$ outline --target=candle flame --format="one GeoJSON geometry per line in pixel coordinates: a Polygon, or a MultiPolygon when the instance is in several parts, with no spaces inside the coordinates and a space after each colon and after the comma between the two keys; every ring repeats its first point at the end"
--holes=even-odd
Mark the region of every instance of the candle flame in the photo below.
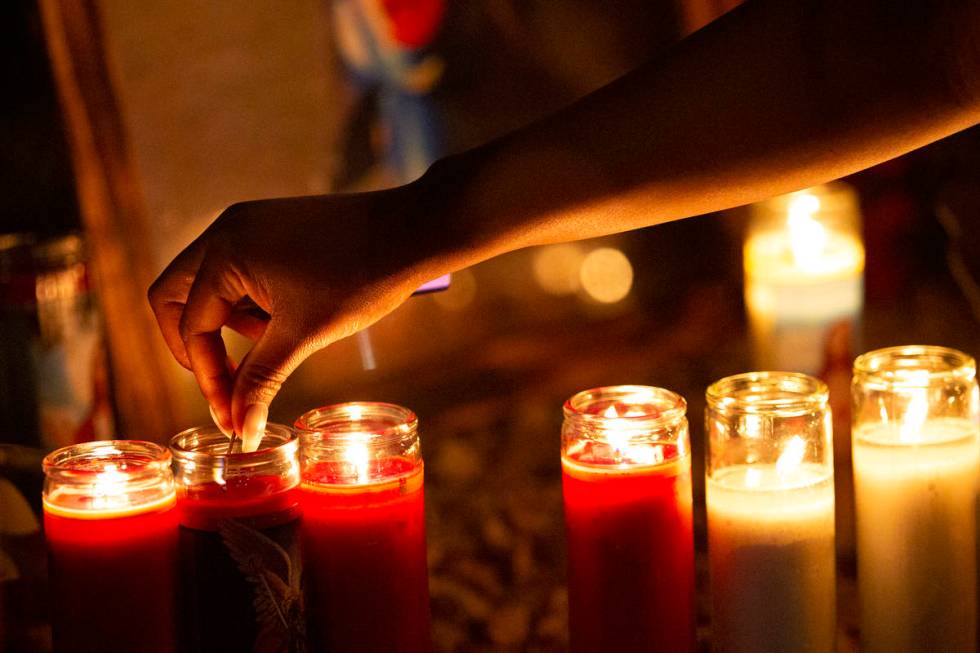
{"type": "Polygon", "coordinates": [[[790,474],[797,470],[803,461],[806,450],[806,442],[801,436],[793,436],[785,445],[776,463],[776,471],[779,476],[785,476],[790,474]]]}
{"type": "Polygon", "coordinates": [[[794,261],[799,267],[809,270],[819,267],[819,260],[829,241],[829,237],[826,229],[820,222],[813,217],[820,209],[820,199],[815,195],[808,193],[802,193],[794,196],[789,202],[787,224],[789,231],[790,248],[794,261]]]}
{"type": "MultiPolygon", "coordinates": [[[[910,399],[899,426],[899,439],[903,442],[913,442],[919,439],[923,425],[927,421],[929,410],[929,405],[926,387],[910,390],[910,399]]],[[[929,372],[925,372],[926,378],[929,372]]]]}
{"type": "Polygon", "coordinates": [[[355,437],[360,439],[348,444],[344,451],[344,461],[351,466],[357,479],[358,483],[364,483],[368,481],[368,475],[369,451],[365,436],[362,434],[355,434],[355,437]]]}
{"type": "Polygon", "coordinates": [[[746,471],[744,481],[746,488],[758,488],[761,482],[761,475],[760,471],[750,466],[746,471]]]}
{"type": "Polygon", "coordinates": [[[118,508],[127,505],[126,488],[127,475],[114,463],[106,463],[102,471],[96,474],[92,495],[92,507],[96,509],[118,508]]]}
{"type": "Polygon", "coordinates": [[[630,443],[632,431],[627,420],[620,418],[631,417],[641,417],[650,414],[647,409],[638,405],[643,398],[637,398],[633,404],[626,405],[620,404],[613,404],[609,406],[602,412],[602,416],[610,420],[605,431],[606,439],[609,446],[613,451],[613,457],[617,463],[629,461],[643,465],[651,465],[663,463],[666,458],[663,445],[635,444],[630,443]]]}
{"type": "Polygon", "coordinates": [[[609,445],[613,450],[614,456],[617,462],[622,462],[622,458],[624,458],[628,448],[629,434],[620,426],[619,419],[619,413],[615,405],[611,405],[602,413],[603,417],[612,419],[606,432],[606,437],[609,445]]]}

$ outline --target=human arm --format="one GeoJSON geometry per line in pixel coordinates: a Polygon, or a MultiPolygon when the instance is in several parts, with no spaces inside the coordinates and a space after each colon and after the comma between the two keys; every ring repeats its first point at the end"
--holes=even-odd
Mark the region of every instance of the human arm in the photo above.
{"type": "Polygon", "coordinates": [[[267,406],[288,373],[311,352],[372,323],[398,306],[420,282],[521,247],[603,235],[727,208],[848,174],[911,150],[980,121],[980,12],[975,3],[954,1],[816,0],[793,2],[762,0],[746,4],[678,45],[668,53],[555,114],[479,148],[438,162],[420,181],[378,193],[257,201],[233,206],[166,269],[149,294],[163,332],[178,361],[191,368],[220,421],[241,431],[249,405],[267,406]],[[257,340],[236,373],[228,367],[219,328],[228,324],[257,340]],[[269,316],[268,321],[240,309],[246,297],[269,316]]]}

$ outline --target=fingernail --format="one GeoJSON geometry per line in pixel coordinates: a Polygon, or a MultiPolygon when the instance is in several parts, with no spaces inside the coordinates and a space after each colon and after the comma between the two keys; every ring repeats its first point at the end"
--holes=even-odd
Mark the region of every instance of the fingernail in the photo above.
{"type": "Polygon", "coordinates": [[[242,437],[242,452],[249,452],[257,450],[264,435],[268,416],[268,407],[264,404],[256,403],[251,405],[247,408],[243,422],[242,437]]]}
{"type": "Polygon", "coordinates": [[[232,438],[232,431],[223,427],[213,407],[209,405],[209,409],[212,419],[214,423],[221,432],[228,438],[232,438]]]}

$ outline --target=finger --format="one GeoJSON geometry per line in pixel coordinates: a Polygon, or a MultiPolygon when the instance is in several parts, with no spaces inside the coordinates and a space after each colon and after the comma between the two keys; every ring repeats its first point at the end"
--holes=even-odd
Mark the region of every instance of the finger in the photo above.
{"type": "Polygon", "coordinates": [[[166,343],[177,362],[189,370],[191,366],[179,329],[180,321],[184,310],[188,294],[200,266],[205,248],[199,238],[185,248],[167,267],[148,289],[148,299],[166,343]]]}
{"type": "Polygon", "coordinates": [[[221,336],[221,328],[229,320],[234,304],[245,294],[242,286],[235,275],[222,265],[217,256],[205,259],[189,292],[179,329],[194,374],[202,393],[223,425],[232,425],[231,404],[232,374],[224,342],[221,336]]]}
{"type": "Polygon", "coordinates": [[[253,341],[258,341],[264,333],[268,325],[269,319],[258,317],[248,312],[242,312],[235,308],[229,316],[225,326],[235,331],[253,341]]]}
{"type": "Polygon", "coordinates": [[[269,405],[288,376],[313,350],[302,337],[293,336],[294,331],[283,327],[281,320],[273,317],[262,336],[242,361],[235,376],[232,398],[233,422],[245,440],[245,422],[256,423],[258,415],[267,414],[269,405]]]}

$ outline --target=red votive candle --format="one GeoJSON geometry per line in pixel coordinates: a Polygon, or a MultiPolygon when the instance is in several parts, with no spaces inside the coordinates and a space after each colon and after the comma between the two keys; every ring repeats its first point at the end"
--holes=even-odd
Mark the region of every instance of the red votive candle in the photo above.
{"type": "Polygon", "coordinates": [[[59,449],[43,459],[45,478],[43,501],[45,535],[48,547],[54,651],[58,653],[85,652],[124,652],[169,653],[175,650],[175,596],[177,561],[177,527],[174,506],[174,486],[169,451],[150,442],[120,441],[89,442],[59,449]]]}
{"type": "Polygon", "coordinates": [[[300,431],[303,472],[300,493],[303,512],[302,533],[308,620],[312,652],[356,651],[360,653],[418,653],[430,651],[429,613],[423,490],[423,468],[415,413],[390,403],[352,402],[313,410],[300,417],[295,424],[300,431]]]}
{"type": "Polygon", "coordinates": [[[180,651],[189,653],[223,651],[301,651],[305,645],[305,622],[301,587],[302,573],[298,531],[300,514],[297,493],[299,481],[298,439],[291,428],[270,423],[256,452],[228,454],[229,439],[214,427],[189,429],[174,437],[170,444],[175,460],[181,579],[179,590],[180,651]]]}
{"type": "Polygon", "coordinates": [[[663,651],[678,653],[695,652],[695,583],[689,441],[685,399],[665,389],[642,386],[613,386],[581,392],[565,402],[562,441],[563,490],[568,546],[570,648],[573,653],[663,651]]]}

